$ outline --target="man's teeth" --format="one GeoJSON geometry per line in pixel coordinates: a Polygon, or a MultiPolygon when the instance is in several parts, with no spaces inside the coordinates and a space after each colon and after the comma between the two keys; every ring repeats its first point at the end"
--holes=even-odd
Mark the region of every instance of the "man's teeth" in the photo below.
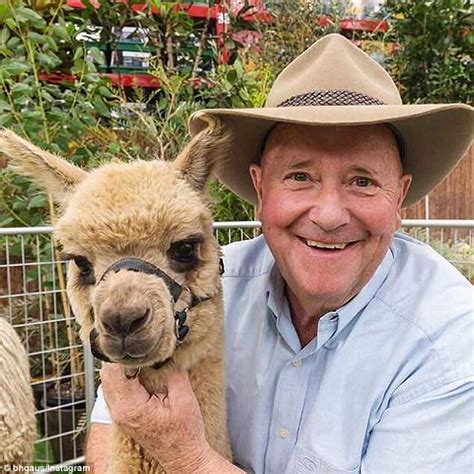
{"type": "Polygon", "coordinates": [[[308,246],[320,248],[331,249],[343,249],[348,245],[347,243],[331,244],[324,243],[306,239],[306,242],[308,246]]]}

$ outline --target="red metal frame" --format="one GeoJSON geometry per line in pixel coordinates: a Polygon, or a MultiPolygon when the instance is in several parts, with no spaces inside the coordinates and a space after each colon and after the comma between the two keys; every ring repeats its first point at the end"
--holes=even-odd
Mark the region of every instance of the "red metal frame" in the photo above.
{"type": "MultiPolygon", "coordinates": [[[[143,88],[156,89],[160,87],[160,84],[158,80],[149,74],[132,74],[124,73],[126,74],[110,73],[98,73],[102,77],[108,78],[113,86],[118,87],[138,87],[143,88]]],[[[59,73],[47,74],[42,72],[39,76],[39,79],[56,84],[72,84],[77,80],[76,76],[68,74],[59,73]]]]}
{"type": "MultiPolygon", "coordinates": [[[[196,5],[192,3],[185,3],[181,4],[176,4],[173,8],[177,11],[183,10],[190,16],[194,18],[207,18],[207,14],[209,9],[211,10],[211,18],[215,18],[213,14],[214,7],[209,8],[208,6],[200,4],[196,5]]],[[[67,0],[67,5],[72,8],[81,9],[86,8],[82,0],[67,0]]],[[[131,7],[133,11],[140,12],[146,9],[148,6],[144,4],[133,4],[131,7]]],[[[91,4],[97,9],[100,5],[100,0],[91,0],[91,4]]],[[[160,11],[155,7],[151,6],[151,11],[156,14],[160,11]]],[[[116,0],[117,3],[127,3],[127,0],[116,0]]]]}
{"type": "MultiPolygon", "coordinates": [[[[339,25],[343,30],[350,31],[382,32],[388,32],[389,25],[386,21],[373,19],[357,19],[345,18],[340,21],[339,25]]],[[[319,19],[319,26],[325,27],[334,24],[330,17],[324,16],[319,19]]]]}
{"type": "Polygon", "coordinates": [[[382,20],[366,19],[361,19],[359,20],[347,18],[340,21],[340,25],[343,30],[359,31],[374,32],[387,32],[389,26],[387,22],[382,20]]]}
{"type": "MultiPolygon", "coordinates": [[[[160,87],[160,83],[158,79],[149,74],[139,73],[140,74],[122,73],[98,73],[99,76],[109,79],[112,85],[116,87],[136,87],[152,89],[156,89],[160,87]]],[[[71,85],[78,79],[74,75],[62,73],[52,73],[54,74],[39,73],[39,79],[45,81],[55,84],[67,84],[71,85]]],[[[211,87],[215,84],[208,79],[197,77],[191,79],[190,82],[195,89],[202,87],[211,87]]]]}

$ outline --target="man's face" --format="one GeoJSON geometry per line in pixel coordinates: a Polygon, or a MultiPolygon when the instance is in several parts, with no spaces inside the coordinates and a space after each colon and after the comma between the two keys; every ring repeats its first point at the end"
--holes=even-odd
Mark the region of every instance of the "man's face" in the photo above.
{"type": "Polygon", "coordinates": [[[402,174],[396,142],[390,130],[383,125],[348,127],[319,127],[285,124],[280,124],[271,132],[264,151],[262,165],[251,165],[250,171],[259,199],[258,213],[263,225],[263,232],[281,273],[290,290],[299,299],[316,297],[333,304],[335,309],[357,294],[374,273],[388,250],[392,238],[401,223],[400,209],[411,181],[411,176],[402,174]]]}

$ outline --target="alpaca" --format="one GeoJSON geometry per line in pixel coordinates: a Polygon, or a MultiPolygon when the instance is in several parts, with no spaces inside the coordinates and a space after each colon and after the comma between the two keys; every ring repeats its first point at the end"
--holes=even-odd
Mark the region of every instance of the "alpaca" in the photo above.
{"type": "MultiPolygon", "coordinates": [[[[0,151],[25,174],[48,191],[61,208],[60,217],[54,227],[54,234],[68,260],[67,290],[73,312],[80,326],[80,334],[83,341],[90,341],[93,353],[101,358],[122,364],[128,377],[137,376],[149,393],[161,390],[170,373],[178,369],[187,370],[204,419],[206,437],[210,445],[225,458],[231,458],[229,441],[227,437],[223,353],[223,310],[220,277],[219,247],[213,236],[212,219],[206,185],[216,165],[228,148],[229,138],[215,118],[211,119],[208,128],[195,136],[174,161],[157,160],[107,164],[88,172],[36,147],[9,131],[0,132],[0,151]]],[[[151,458],[129,437],[114,425],[111,458],[107,469],[112,473],[153,473],[164,472],[157,461],[151,458]]]]}
{"type": "Polygon", "coordinates": [[[0,472],[13,470],[13,466],[28,465],[32,462],[33,448],[36,436],[36,428],[35,409],[32,390],[30,384],[30,374],[27,356],[20,340],[15,331],[7,321],[0,317],[0,472]]]}

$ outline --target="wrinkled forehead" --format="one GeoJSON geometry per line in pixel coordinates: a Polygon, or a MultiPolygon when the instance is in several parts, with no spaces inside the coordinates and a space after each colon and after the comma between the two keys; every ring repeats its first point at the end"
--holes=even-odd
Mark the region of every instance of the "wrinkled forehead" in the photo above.
{"type": "Polygon", "coordinates": [[[281,123],[274,126],[266,138],[262,153],[262,163],[269,160],[275,160],[276,164],[299,159],[301,155],[318,157],[327,154],[346,157],[348,161],[364,157],[372,161],[391,161],[401,169],[401,160],[403,153],[402,137],[396,137],[397,132],[392,126],[384,124],[353,126],[316,126],[296,124],[281,123]]]}

